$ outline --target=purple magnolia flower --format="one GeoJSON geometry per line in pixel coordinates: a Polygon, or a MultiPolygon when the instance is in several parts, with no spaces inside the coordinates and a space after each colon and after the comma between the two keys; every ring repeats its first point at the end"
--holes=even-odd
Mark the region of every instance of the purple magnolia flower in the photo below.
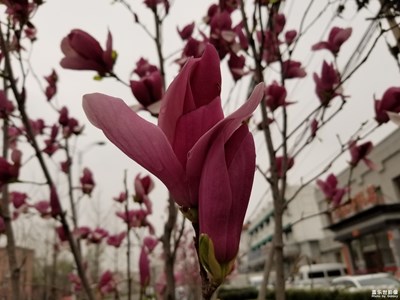
{"type": "Polygon", "coordinates": [[[381,100],[375,100],[375,119],[380,125],[389,121],[389,117],[387,112],[399,113],[400,111],[400,87],[389,87],[384,93],[381,100]]]}
{"type": "Polygon", "coordinates": [[[302,67],[300,62],[292,60],[287,60],[283,62],[282,67],[282,71],[284,78],[288,79],[297,78],[302,78],[306,76],[307,74],[303,67],[302,67]]]}
{"type": "Polygon", "coordinates": [[[257,107],[263,96],[264,88],[263,83],[257,86],[247,102],[232,114],[224,118],[221,105],[220,94],[221,80],[218,54],[212,46],[208,45],[202,57],[189,59],[186,64],[167,90],[163,99],[157,126],[141,118],[125,104],[122,100],[101,94],[84,95],[83,107],[90,121],[104,132],[107,137],[126,154],[156,176],[166,185],[177,204],[184,208],[197,210],[201,233],[209,236],[214,244],[215,255],[220,263],[227,263],[233,260],[237,254],[244,216],[247,208],[255,170],[255,151],[253,138],[245,122],[257,107]]]}
{"type": "Polygon", "coordinates": [[[84,168],[82,177],[80,178],[81,188],[83,193],[88,195],[91,196],[91,194],[95,186],[95,181],[94,181],[92,172],[87,168],[84,168]]]}
{"type": "Polygon", "coordinates": [[[181,29],[177,28],[178,33],[182,40],[186,40],[190,38],[192,35],[193,31],[195,27],[195,23],[193,22],[185,26],[180,30],[181,29]]]}
{"type": "Polygon", "coordinates": [[[16,192],[11,192],[10,195],[10,199],[13,205],[16,209],[23,207],[21,206],[26,206],[27,204],[26,199],[27,201],[28,196],[26,193],[16,192]]]}
{"type": "Polygon", "coordinates": [[[349,146],[350,153],[351,159],[349,163],[352,167],[356,167],[359,163],[361,161],[362,161],[371,169],[375,169],[376,167],[374,163],[369,159],[367,157],[372,150],[373,146],[372,142],[369,141],[359,145],[357,145],[356,141],[350,141],[349,146]]]}
{"type": "Polygon", "coordinates": [[[266,106],[270,109],[271,112],[273,112],[278,108],[282,106],[285,106],[292,103],[286,101],[287,92],[285,88],[277,83],[275,80],[271,85],[268,85],[265,89],[265,102],[266,106]]]}
{"type": "Polygon", "coordinates": [[[333,27],[331,30],[327,41],[322,41],[312,46],[312,50],[317,50],[326,49],[336,56],[340,50],[341,47],[344,42],[351,36],[352,32],[352,28],[345,28],[345,29],[337,27],[333,27]]]}
{"type": "Polygon", "coordinates": [[[142,246],[140,255],[139,260],[139,267],[140,281],[140,285],[142,288],[147,287],[150,282],[150,262],[147,251],[146,250],[144,246],[142,246]]]}
{"type": "Polygon", "coordinates": [[[34,208],[39,212],[41,217],[44,218],[48,218],[52,215],[51,214],[50,202],[45,200],[41,200],[43,201],[39,201],[34,204],[33,205],[34,208]]]}
{"type": "Polygon", "coordinates": [[[137,100],[142,106],[146,108],[152,104],[158,101],[162,98],[163,90],[162,76],[159,70],[156,70],[140,78],[140,80],[130,80],[130,86],[133,94],[137,100]]]}
{"type": "Polygon", "coordinates": [[[340,79],[339,75],[335,68],[334,68],[333,64],[329,64],[324,60],[320,77],[317,73],[312,74],[314,79],[316,87],[316,93],[322,105],[325,107],[329,105],[331,100],[340,94],[338,90],[337,90],[340,79]]]}
{"type": "Polygon", "coordinates": [[[117,202],[122,203],[126,201],[127,199],[127,193],[125,192],[120,192],[120,193],[117,197],[113,197],[113,200],[117,202]]]}
{"type": "Polygon", "coordinates": [[[98,284],[98,290],[100,291],[101,295],[103,295],[111,293],[115,291],[117,287],[117,284],[115,280],[114,279],[113,273],[110,271],[108,270],[101,274],[98,284]]]}
{"type": "Polygon", "coordinates": [[[244,69],[245,67],[245,63],[246,59],[243,55],[239,55],[239,56],[232,52],[228,61],[228,66],[234,80],[236,81],[240,80],[243,76],[249,73],[249,72],[244,69]]]}
{"type": "Polygon", "coordinates": [[[347,191],[349,189],[345,188],[339,188],[338,185],[338,181],[335,175],[334,174],[330,174],[325,181],[321,180],[317,180],[317,184],[327,199],[327,200],[332,202],[335,205],[339,205],[341,202],[343,197],[347,191]]]}
{"type": "Polygon", "coordinates": [[[61,50],[65,56],[60,63],[63,68],[77,70],[90,70],[97,71],[100,75],[104,75],[108,73],[112,72],[113,66],[115,62],[115,55],[112,48],[112,37],[109,31],[106,46],[106,50],[103,50],[99,42],[86,32],[79,29],[74,29],[61,41],[61,50]]]}
{"type": "Polygon", "coordinates": [[[287,45],[291,45],[294,41],[297,35],[297,31],[295,30],[289,30],[285,32],[285,41],[287,45]]]}
{"type": "Polygon", "coordinates": [[[107,244],[111,246],[115,246],[113,247],[118,248],[121,246],[122,242],[126,236],[126,232],[121,232],[121,233],[113,235],[109,235],[107,239],[107,244]]]}

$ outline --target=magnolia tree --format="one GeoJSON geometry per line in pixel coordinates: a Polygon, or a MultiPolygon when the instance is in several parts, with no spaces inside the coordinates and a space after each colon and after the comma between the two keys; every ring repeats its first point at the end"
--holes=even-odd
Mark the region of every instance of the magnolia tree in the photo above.
{"type": "MultiPolygon", "coordinates": [[[[57,247],[66,244],[73,257],[76,270],[68,275],[73,293],[86,299],[100,299],[111,294],[116,300],[125,292],[129,300],[138,294],[141,300],[154,297],[153,290],[160,298],[173,299],[180,293],[196,294],[196,286],[200,284],[202,299],[211,299],[216,290],[234,270],[239,249],[239,242],[257,168],[265,180],[264,185],[270,187],[274,206],[274,225],[273,248],[266,255],[264,280],[258,299],[264,299],[269,274],[274,261],[276,299],[285,299],[285,276],[283,268],[283,212],[303,188],[315,181],[334,209],[351,199],[351,171],[348,183],[340,184],[334,174],[324,175],[345,152],[350,151],[350,171],[363,162],[372,169],[375,165],[367,158],[373,147],[372,142],[363,140],[373,131],[391,118],[397,121],[400,110],[400,88],[388,86],[379,100],[371,97],[370,106],[375,109],[375,123],[366,132],[364,123],[345,141],[338,140],[338,153],[311,176],[303,178],[298,190],[291,197],[286,196],[289,176],[297,167],[298,160],[303,158],[305,149],[322,138],[323,127],[343,111],[351,97],[344,91],[344,85],[362,65],[366,63],[379,40],[399,28],[394,21],[397,6],[390,1],[381,1],[373,22],[387,19],[389,26],[383,24],[380,32],[359,61],[348,64],[343,71],[339,62],[345,45],[352,37],[353,28],[330,26],[320,41],[316,39],[310,42],[308,49],[326,57],[312,77],[315,101],[299,121],[292,121],[298,103],[288,99],[288,87],[307,78],[306,64],[297,58],[297,50],[302,39],[328,8],[336,10],[336,16],[342,16],[348,8],[342,3],[327,1],[311,21],[307,21],[314,1],[309,2],[297,27],[288,27],[285,12],[290,1],[221,1],[205,8],[202,20],[178,28],[177,33],[182,41],[179,51],[171,56],[164,54],[163,26],[176,6],[168,1],[143,1],[142,6],[152,14],[154,21],[154,33],[127,0],[117,0],[113,3],[123,6],[132,16],[135,30],[143,30],[154,43],[158,59],[155,63],[142,56],[132,67],[132,77],[127,80],[115,72],[115,65],[121,63],[113,46],[113,33],[109,30],[104,47],[89,33],[81,29],[74,29],[60,41],[63,55],[60,64],[63,69],[95,71],[95,80],[117,80],[121,87],[130,90],[138,104],[129,105],[119,98],[98,93],[90,93],[83,96],[83,109],[90,123],[102,130],[107,138],[131,159],[158,178],[168,190],[165,203],[168,207],[163,233],[157,234],[148,218],[154,213],[149,194],[155,186],[150,176],[137,175],[130,185],[126,171],[121,182],[122,190],[113,200],[117,205],[115,216],[120,222],[119,231],[113,233],[99,224],[88,226],[82,224],[78,206],[84,197],[91,197],[96,184],[92,170],[83,167],[76,141],[83,133],[82,122],[71,116],[67,107],[60,106],[55,100],[59,75],[53,70],[44,80],[43,97],[54,110],[54,122],[46,123],[41,119],[32,120],[26,106],[31,102],[27,80],[36,71],[31,68],[27,49],[34,46],[36,34],[34,13],[46,4],[41,1],[0,1],[4,10],[0,31],[2,90],[0,94],[0,116],[2,120],[3,152],[0,158],[0,183],[2,190],[0,218],[0,233],[6,237],[14,300],[25,299],[21,290],[20,263],[16,257],[15,222],[31,213],[50,221],[57,234],[57,247]],[[118,261],[119,248],[125,249],[126,270],[100,270],[100,254],[105,247],[113,248],[118,261]],[[30,194],[9,187],[20,187],[19,183],[46,187],[48,199],[37,201],[30,194]],[[20,170],[29,167],[34,161],[42,171],[42,183],[22,178],[20,170]],[[151,259],[157,257],[157,243],[163,262],[163,274],[157,280],[151,279],[151,259]],[[256,167],[256,149],[252,132],[260,131],[268,153],[259,153],[256,167]],[[224,114],[222,105],[234,97],[242,102],[232,113],[224,114]],[[227,100],[221,98],[221,87],[224,80],[234,82],[227,100]],[[180,68],[172,81],[167,83],[169,60],[180,68]],[[248,85],[248,97],[234,88],[241,84],[248,85]],[[55,180],[58,170],[64,173],[66,186],[55,180]],[[92,248],[96,255],[92,263],[86,255],[92,248]],[[72,171],[77,156],[79,179],[72,171]],[[134,248],[138,249],[137,264],[132,261],[134,248]],[[133,275],[133,268],[139,271],[139,281],[133,275]],[[262,117],[254,114],[258,108],[262,117]]],[[[357,1],[360,11],[368,3],[357,1]]]]}

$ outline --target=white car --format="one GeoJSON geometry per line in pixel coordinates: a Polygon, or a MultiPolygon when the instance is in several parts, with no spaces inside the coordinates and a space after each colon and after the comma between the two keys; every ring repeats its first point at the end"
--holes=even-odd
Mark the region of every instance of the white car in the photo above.
{"type": "Polygon", "coordinates": [[[358,275],[348,276],[344,276],[338,277],[332,280],[331,286],[335,288],[346,288],[352,290],[364,289],[379,288],[400,288],[400,282],[390,274],[386,273],[377,273],[373,274],[358,275]]]}

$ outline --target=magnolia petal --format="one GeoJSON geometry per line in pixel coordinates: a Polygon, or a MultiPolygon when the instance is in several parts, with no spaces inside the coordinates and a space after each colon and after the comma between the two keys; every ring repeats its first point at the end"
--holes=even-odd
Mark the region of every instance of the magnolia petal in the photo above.
{"type": "Polygon", "coordinates": [[[210,149],[205,162],[201,178],[199,194],[199,212],[200,232],[208,235],[214,243],[215,255],[219,263],[228,263],[237,255],[244,218],[247,208],[253,182],[255,167],[255,149],[252,136],[249,132],[246,124],[244,124],[228,139],[221,133],[214,142],[210,149]]]}
{"type": "Polygon", "coordinates": [[[159,125],[172,145],[175,135],[177,120],[184,114],[202,106],[206,105],[220,95],[221,84],[220,65],[218,54],[213,46],[208,44],[201,58],[190,58],[175,79],[171,84],[165,94],[162,101],[159,118],[159,125]]]}
{"type": "MultiPolygon", "coordinates": [[[[198,190],[202,167],[201,167],[204,163],[207,154],[207,150],[218,135],[222,134],[227,141],[231,135],[236,131],[241,124],[249,118],[263,98],[265,88],[264,83],[260,83],[255,88],[249,99],[236,111],[222,120],[205,134],[199,140],[188,153],[188,158],[186,168],[186,172],[190,185],[191,190],[190,193],[191,199],[198,199],[198,190]]],[[[191,203],[194,205],[197,203],[191,203]]]]}
{"type": "Polygon", "coordinates": [[[107,39],[106,44],[106,48],[103,54],[103,60],[109,70],[112,70],[114,64],[113,53],[112,44],[113,46],[113,41],[112,36],[110,31],[108,31],[107,39]]]}
{"type": "Polygon", "coordinates": [[[184,168],[185,168],[187,159],[187,154],[196,142],[219,121],[223,118],[223,112],[221,108],[221,102],[220,97],[216,97],[212,102],[182,116],[177,120],[175,136],[173,144],[173,150],[184,168]]]}
{"type": "Polygon", "coordinates": [[[138,116],[134,111],[120,99],[101,94],[96,93],[83,96],[83,107],[86,114],[92,124],[102,130],[109,140],[113,143],[128,156],[160,179],[167,187],[174,197],[174,200],[180,205],[184,205],[187,198],[185,186],[184,187],[185,177],[182,168],[165,136],[160,128],[138,116]]]}
{"type": "Polygon", "coordinates": [[[150,263],[147,252],[146,251],[144,247],[142,247],[139,260],[139,266],[140,280],[140,284],[143,288],[147,286],[150,282],[150,263]]]}

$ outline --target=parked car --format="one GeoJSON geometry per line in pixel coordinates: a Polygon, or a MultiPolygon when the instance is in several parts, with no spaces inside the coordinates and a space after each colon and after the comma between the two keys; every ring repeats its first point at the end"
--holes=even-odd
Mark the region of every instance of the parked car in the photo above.
{"type": "Polygon", "coordinates": [[[339,263],[323,263],[319,264],[313,264],[301,266],[299,270],[295,276],[293,282],[289,286],[297,288],[318,288],[329,287],[332,280],[337,277],[347,275],[346,268],[343,264],[339,263]]]}
{"type": "Polygon", "coordinates": [[[336,278],[332,280],[332,287],[337,288],[346,288],[351,290],[366,289],[379,288],[383,289],[385,288],[389,289],[392,288],[396,289],[400,288],[400,282],[390,274],[386,273],[375,273],[373,274],[358,275],[348,276],[343,276],[336,278]]]}

